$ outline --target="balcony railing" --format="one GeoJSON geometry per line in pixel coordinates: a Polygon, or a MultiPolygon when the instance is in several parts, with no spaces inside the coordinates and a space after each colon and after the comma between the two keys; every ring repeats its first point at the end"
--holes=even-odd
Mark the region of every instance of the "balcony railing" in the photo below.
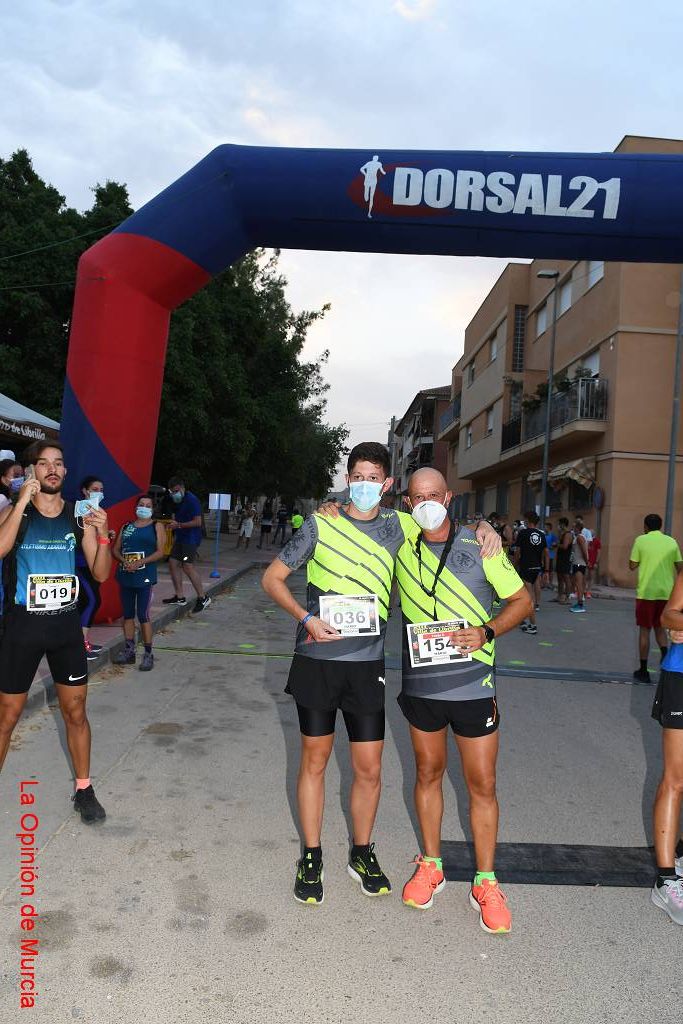
{"type": "Polygon", "coordinates": [[[447,429],[452,423],[460,419],[461,411],[461,394],[458,394],[443,413],[441,414],[439,424],[439,431],[440,433],[447,429]]]}
{"type": "MultiPolygon", "coordinates": [[[[551,401],[551,431],[573,421],[584,419],[607,420],[607,380],[583,378],[574,383],[567,391],[553,393],[551,401]]],[[[538,408],[524,412],[521,416],[503,425],[502,432],[502,450],[504,451],[544,434],[545,430],[547,405],[544,400],[538,408]]]]}

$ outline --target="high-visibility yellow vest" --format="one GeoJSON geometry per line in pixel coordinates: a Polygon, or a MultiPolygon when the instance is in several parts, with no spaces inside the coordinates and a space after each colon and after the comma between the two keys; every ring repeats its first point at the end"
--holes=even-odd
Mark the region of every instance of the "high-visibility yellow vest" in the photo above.
{"type": "MultiPolygon", "coordinates": [[[[478,626],[489,621],[490,615],[468,588],[445,566],[439,577],[433,598],[425,593],[420,584],[420,568],[414,539],[407,539],[398,553],[395,567],[402,612],[406,619],[412,623],[449,620],[455,618],[464,618],[471,626],[478,626]],[[436,619],[433,613],[436,606],[436,619]]],[[[422,580],[427,588],[431,591],[439,564],[439,560],[423,540],[421,547],[422,580]]],[[[472,653],[472,657],[488,665],[494,665],[495,641],[484,645],[481,649],[472,653]]]]}
{"type": "MultiPolygon", "coordinates": [[[[307,581],[323,592],[351,595],[367,593],[377,595],[379,614],[384,619],[388,619],[389,605],[394,567],[393,554],[357,528],[351,520],[341,516],[334,518],[315,514],[318,536],[316,547],[307,564],[307,581]]],[[[413,532],[414,524],[411,517],[397,512],[404,538],[413,532]]]]}

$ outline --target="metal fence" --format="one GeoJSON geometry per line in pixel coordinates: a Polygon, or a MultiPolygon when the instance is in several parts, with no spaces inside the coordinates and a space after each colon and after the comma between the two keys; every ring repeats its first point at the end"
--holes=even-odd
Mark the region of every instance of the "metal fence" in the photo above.
{"type": "Polygon", "coordinates": [[[455,421],[460,419],[461,411],[461,394],[458,394],[443,413],[441,414],[439,422],[439,432],[442,432],[455,421]]]}
{"type": "MultiPolygon", "coordinates": [[[[607,380],[583,378],[574,382],[568,390],[554,393],[551,400],[551,430],[580,419],[606,420],[607,416],[607,380]]],[[[544,400],[538,408],[524,412],[521,416],[503,425],[502,436],[502,450],[506,450],[519,444],[533,439],[544,434],[545,430],[547,404],[544,400]]]]}

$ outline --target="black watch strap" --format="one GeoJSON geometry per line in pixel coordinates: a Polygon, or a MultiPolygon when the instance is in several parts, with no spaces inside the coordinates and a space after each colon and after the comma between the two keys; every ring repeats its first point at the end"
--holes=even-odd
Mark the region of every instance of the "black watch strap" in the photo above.
{"type": "Polygon", "coordinates": [[[484,624],[482,628],[483,628],[486,636],[486,642],[489,643],[493,642],[495,638],[495,633],[492,627],[489,625],[484,624]]]}

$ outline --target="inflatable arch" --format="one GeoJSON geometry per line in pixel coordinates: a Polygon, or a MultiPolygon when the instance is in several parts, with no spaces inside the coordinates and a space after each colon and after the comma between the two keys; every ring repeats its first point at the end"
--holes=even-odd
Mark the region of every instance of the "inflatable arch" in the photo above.
{"type": "Polygon", "coordinates": [[[104,477],[112,522],[117,526],[130,511],[133,498],[148,487],[155,444],[170,312],[254,246],[391,253],[660,262],[683,262],[683,155],[579,154],[438,151],[287,149],[222,145],[84,254],[79,263],[72,320],[61,426],[71,482],[94,470],[104,477]]]}

